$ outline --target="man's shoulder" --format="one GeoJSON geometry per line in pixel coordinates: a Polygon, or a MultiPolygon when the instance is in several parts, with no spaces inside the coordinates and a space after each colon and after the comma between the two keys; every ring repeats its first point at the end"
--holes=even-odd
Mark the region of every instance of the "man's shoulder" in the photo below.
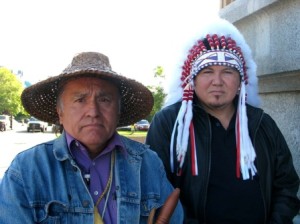
{"type": "Polygon", "coordinates": [[[8,169],[8,173],[14,173],[14,175],[18,175],[23,176],[23,178],[27,179],[30,177],[35,178],[38,176],[32,177],[31,173],[32,174],[39,175],[44,175],[47,170],[52,169],[58,162],[53,152],[53,146],[55,141],[53,139],[52,141],[40,143],[17,154],[11,163],[8,169]],[[39,172],[36,171],[39,170],[39,172]]]}
{"type": "Polygon", "coordinates": [[[162,113],[166,113],[174,111],[175,112],[179,111],[179,110],[181,106],[182,102],[180,101],[162,108],[160,111],[162,113]]]}
{"type": "Polygon", "coordinates": [[[167,106],[163,108],[155,114],[155,115],[151,123],[152,124],[154,122],[158,123],[157,122],[161,124],[167,122],[171,122],[172,124],[172,121],[176,120],[178,112],[179,112],[181,106],[181,102],[177,102],[177,103],[167,106]]]}
{"type": "Polygon", "coordinates": [[[249,104],[246,104],[247,110],[247,111],[261,113],[263,112],[263,109],[249,104]]]}
{"type": "Polygon", "coordinates": [[[140,154],[144,153],[147,149],[147,145],[144,145],[146,144],[134,140],[124,136],[120,136],[122,142],[124,146],[126,151],[130,154],[140,154]]]}
{"type": "Polygon", "coordinates": [[[156,153],[150,149],[150,146],[144,143],[138,142],[127,137],[121,136],[121,139],[124,145],[126,151],[131,155],[135,155],[144,156],[145,153],[147,156],[154,155],[156,156],[156,153]]]}
{"type": "Polygon", "coordinates": [[[40,143],[40,144],[35,145],[21,152],[16,155],[16,159],[20,161],[31,161],[36,159],[34,158],[40,158],[48,157],[50,153],[52,155],[53,155],[53,151],[54,145],[57,140],[54,139],[54,140],[49,141],[40,143]]]}

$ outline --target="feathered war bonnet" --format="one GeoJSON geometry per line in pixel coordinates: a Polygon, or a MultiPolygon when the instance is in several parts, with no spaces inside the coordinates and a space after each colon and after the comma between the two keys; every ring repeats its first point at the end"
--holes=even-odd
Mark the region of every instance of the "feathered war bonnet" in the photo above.
{"type": "MultiPolygon", "coordinates": [[[[195,38],[191,41],[184,53],[178,69],[176,69],[171,79],[166,101],[165,106],[181,101],[182,103],[172,133],[170,148],[170,154],[173,155],[174,147],[176,151],[178,165],[176,174],[181,175],[183,165],[188,145],[188,141],[190,141],[192,175],[198,175],[195,138],[194,139],[193,112],[194,78],[203,68],[208,66],[217,65],[229,66],[235,68],[239,71],[241,78],[241,82],[236,119],[236,144],[237,152],[236,175],[239,179],[241,173],[243,179],[248,179],[256,174],[256,168],[254,162],[256,154],[249,136],[248,127],[248,122],[245,103],[255,106],[259,106],[259,101],[256,72],[256,65],[252,58],[251,51],[242,35],[234,25],[223,19],[218,19],[203,27],[202,32],[197,34],[195,38]],[[176,138],[176,146],[174,144],[176,138]]],[[[172,155],[171,158],[171,167],[174,173],[174,163],[172,155]]]]}

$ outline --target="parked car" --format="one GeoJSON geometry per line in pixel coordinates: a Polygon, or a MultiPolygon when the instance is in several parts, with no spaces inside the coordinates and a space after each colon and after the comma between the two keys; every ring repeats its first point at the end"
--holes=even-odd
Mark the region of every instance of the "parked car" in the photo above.
{"type": "Polygon", "coordinates": [[[144,120],[141,120],[134,124],[134,129],[138,131],[148,131],[150,126],[150,124],[148,120],[142,119],[144,120]]]}
{"type": "Polygon", "coordinates": [[[41,121],[33,117],[31,117],[28,122],[27,125],[27,132],[28,132],[32,131],[30,132],[39,131],[43,132],[47,131],[47,129],[48,123],[43,121],[41,121]]]}
{"type": "Polygon", "coordinates": [[[10,119],[8,115],[0,115],[0,131],[6,131],[9,127],[10,129],[10,119]]]}

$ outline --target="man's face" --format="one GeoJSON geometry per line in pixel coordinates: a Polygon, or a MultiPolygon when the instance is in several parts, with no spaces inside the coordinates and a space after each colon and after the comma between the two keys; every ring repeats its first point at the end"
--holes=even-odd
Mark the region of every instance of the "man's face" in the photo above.
{"type": "Polygon", "coordinates": [[[90,155],[97,155],[103,150],[107,143],[114,133],[118,123],[120,115],[119,112],[119,93],[117,87],[108,81],[95,78],[86,77],[88,78],[80,78],[69,81],[64,86],[58,103],[57,110],[61,124],[63,125],[66,132],[85,145],[89,151],[90,155]]]}
{"type": "Polygon", "coordinates": [[[225,66],[210,66],[205,68],[199,72],[194,81],[195,87],[195,92],[200,101],[202,102],[205,107],[211,110],[217,110],[222,109],[228,106],[233,106],[233,101],[238,91],[240,84],[240,77],[239,73],[236,69],[225,66]]]}

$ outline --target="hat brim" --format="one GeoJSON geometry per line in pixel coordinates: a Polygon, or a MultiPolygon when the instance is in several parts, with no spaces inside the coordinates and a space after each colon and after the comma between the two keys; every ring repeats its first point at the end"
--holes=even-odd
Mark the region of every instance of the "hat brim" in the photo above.
{"type": "Polygon", "coordinates": [[[132,124],[146,117],[151,112],[154,102],[152,94],[149,89],[142,84],[132,79],[127,78],[112,71],[99,70],[95,69],[88,69],[84,70],[80,70],[69,73],[63,73],[58,76],[52,77],[37,83],[25,89],[22,93],[21,100],[25,110],[31,115],[46,122],[55,124],[59,122],[59,118],[56,109],[57,101],[57,97],[60,85],[71,79],[74,79],[82,77],[93,77],[107,80],[112,82],[119,88],[121,97],[121,113],[118,127],[132,124]]]}

